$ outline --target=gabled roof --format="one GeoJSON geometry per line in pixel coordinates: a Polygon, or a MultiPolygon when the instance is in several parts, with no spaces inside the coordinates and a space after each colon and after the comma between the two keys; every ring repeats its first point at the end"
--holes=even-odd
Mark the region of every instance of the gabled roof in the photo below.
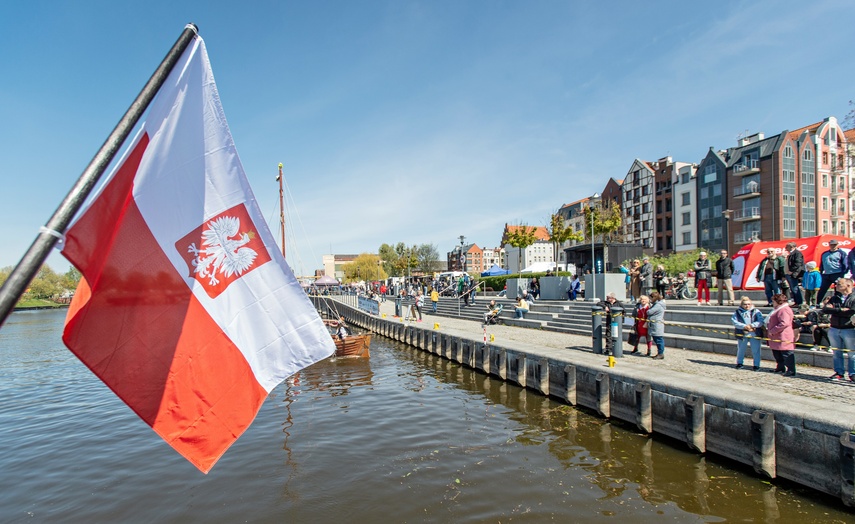
{"type": "Polygon", "coordinates": [[[728,149],[729,156],[725,166],[729,168],[742,161],[742,153],[747,150],[759,149],[759,158],[766,158],[772,155],[779,147],[787,134],[784,133],[777,135],[744,145],[728,149]]]}
{"type": "Polygon", "coordinates": [[[534,227],[535,229],[534,233],[537,240],[545,241],[549,241],[549,234],[546,228],[542,226],[518,226],[510,225],[506,224],[505,227],[502,238],[501,243],[503,245],[507,244],[506,239],[508,234],[517,231],[522,227],[528,227],[526,228],[534,227]]]}
{"type": "Polygon", "coordinates": [[[570,203],[562,205],[560,209],[564,209],[580,205],[588,201],[590,197],[586,197],[581,199],[580,199],[570,203]]]}
{"type": "Polygon", "coordinates": [[[788,134],[789,137],[796,140],[806,131],[807,131],[812,135],[816,133],[816,131],[823,122],[824,121],[820,121],[810,125],[791,131],[788,134]]]}
{"type": "Polygon", "coordinates": [[[847,130],[843,131],[844,136],[848,142],[852,143],[855,139],[855,128],[847,130]]]}

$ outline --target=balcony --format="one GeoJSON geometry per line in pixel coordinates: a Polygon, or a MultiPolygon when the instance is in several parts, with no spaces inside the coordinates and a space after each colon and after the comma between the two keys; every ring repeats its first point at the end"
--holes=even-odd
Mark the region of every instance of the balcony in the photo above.
{"type": "Polygon", "coordinates": [[[756,160],[746,160],[741,163],[734,164],[732,167],[732,173],[736,176],[745,176],[757,173],[760,171],[759,166],[759,162],[756,160]]]}
{"type": "Polygon", "coordinates": [[[759,184],[755,181],[753,181],[748,183],[741,186],[735,187],[733,193],[734,198],[743,199],[758,196],[760,195],[759,184]]]}
{"type": "Polygon", "coordinates": [[[743,222],[753,220],[757,220],[761,218],[760,211],[760,207],[750,207],[752,208],[738,209],[733,212],[733,221],[743,222]]]}
{"type": "Polygon", "coordinates": [[[845,217],[845,209],[839,209],[836,207],[832,207],[830,214],[831,218],[841,218],[845,217]]]}
{"type": "Polygon", "coordinates": [[[760,241],[760,231],[748,231],[744,232],[736,233],[734,237],[734,244],[745,244],[760,241]]]}
{"type": "Polygon", "coordinates": [[[846,191],[846,189],[845,184],[832,184],[831,187],[831,196],[838,196],[845,195],[846,191]]]}

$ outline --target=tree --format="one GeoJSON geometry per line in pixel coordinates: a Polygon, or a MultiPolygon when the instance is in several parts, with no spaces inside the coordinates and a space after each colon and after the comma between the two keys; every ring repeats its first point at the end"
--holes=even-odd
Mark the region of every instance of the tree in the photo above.
{"type": "Polygon", "coordinates": [[[583,234],[587,240],[593,244],[597,235],[601,235],[603,243],[603,261],[608,260],[608,246],[609,242],[622,241],[621,234],[614,235],[621,229],[622,223],[622,216],[620,206],[613,201],[608,207],[588,205],[584,210],[585,224],[585,230],[583,234]],[[590,236],[593,230],[593,238],[590,236]]]}
{"type": "Polygon", "coordinates": [[[520,224],[517,226],[509,229],[506,233],[505,242],[513,247],[518,248],[518,272],[522,270],[521,263],[521,251],[526,248],[535,243],[538,240],[535,234],[537,227],[520,224]]]}
{"type": "Polygon", "coordinates": [[[388,276],[380,263],[381,259],[378,255],[363,253],[356,257],[353,262],[344,266],[344,279],[343,283],[347,283],[361,281],[385,280],[388,276]]]}
{"type": "Polygon", "coordinates": [[[66,289],[70,291],[76,289],[82,277],[80,271],[73,267],[70,267],[68,271],[62,276],[61,281],[61,285],[66,289]]]}
{"type": "Polygon", "coordinates": [[[426,274],[429,274],[439,269],[437,267],[439,260],[439,253],[437,247],[432,244],[421,244],[416,248],[415,257],[416,261],[415,265],[417,269],[426,274]]]}
{"type": "Polygon", "coordinates": [[[394,246],[384,243],[379,247],[378,253],[383,265],[383,269],[387,275],[397,274],[395,270],[398,264],[399,256],[394,246]]]}
{"type": "Polygon", "coordinates": [[[584,239],[584,233],[574,231],[573,228],[566,224],[564,218],[556,211],[550,216],[547,228],[549,235],[549,240],[553,243],[555,267],[557,272],[558,266],[558,247],[571,240],[580,241],[584,239]]]}

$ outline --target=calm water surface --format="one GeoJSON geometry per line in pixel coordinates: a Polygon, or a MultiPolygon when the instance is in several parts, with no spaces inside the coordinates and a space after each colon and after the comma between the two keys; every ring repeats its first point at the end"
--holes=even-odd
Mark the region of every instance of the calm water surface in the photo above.
{"type": "Polygon", "coordinates": [[[39,521],[88,522],[542,522],[553,521],[576,522],[852,522],[855,517],[832,500],[801,489],[772,485],[744,472],[684,451],[680,445],[652,439],[430,355],[375,337],[370,361],[338,359],[320,362],[278,387],[268,398],[254,424],[206,476],[177,455],[62,346],[60,335],[65,312],[39,311],[14,313],[0,332],[0,522],[39,521]]]}

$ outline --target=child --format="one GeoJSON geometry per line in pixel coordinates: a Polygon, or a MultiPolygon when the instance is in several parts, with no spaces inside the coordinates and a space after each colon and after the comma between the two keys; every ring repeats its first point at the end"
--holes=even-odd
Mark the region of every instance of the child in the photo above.
{"type": "Polygon", "coordinates": [[[805,303],[809,305],[816,305],[817,294],[820,287],[822,278],[815,261],[809,261],[806,265],[806,271],[803,277],[802,286],[805,292],[805,303]]]}

